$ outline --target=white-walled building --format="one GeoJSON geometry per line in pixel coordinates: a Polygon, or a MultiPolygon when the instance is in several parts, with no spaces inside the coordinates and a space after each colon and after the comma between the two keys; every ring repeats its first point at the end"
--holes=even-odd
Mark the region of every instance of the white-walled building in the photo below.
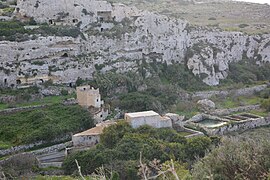
{"type": "Polygon", "coordinates": [[[164,117],[153,111],[144,111],[144,112],[126,113],[125,116],[125,120],[130,123],[130,124],[133,128],[137,128],[143,125],[147,125],[151,126],[155,128],[164,128],[169,127],[167,128],[172,128],[172,122],[170,118],[165,116],[164,117]]]}

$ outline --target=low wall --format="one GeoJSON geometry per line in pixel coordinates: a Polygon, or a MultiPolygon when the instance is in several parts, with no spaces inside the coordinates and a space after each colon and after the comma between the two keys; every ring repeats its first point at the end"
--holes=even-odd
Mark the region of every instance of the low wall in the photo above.
{"type": "MultiPolygon", "coordinates": [[[[8,149],[0,150],[0,156],[4,156],[14,154],[16,153],[25,151],[48,143],[53,143],[62,142],[70,139],[71,138],[70,135],[66,135],[66,136],[59,138],[56,139],[51,142],[41,141],[38,142],[25,145],[15,146],[8,149]]],[[[57,145],[45,148],[40,150],[34,151],[32,152],[41,153],[43,150],[45,154],[46,152],[48,152],[53,149],[61,148],[64,147],[60,144],[59,146],[57,145]]]]}
{"type": "Polygon", "coordinates": [[[11,108],[2,110],[0,110],[0,115],[3,114],[9,114],[22,111],[28,110],[32,110],[36,109],[43,108],[47,107],[47,105],[38,105],[34,106],[28,106],[15,108],[11,108]]]}
{"type": "Polygon", "coordinates": [[[190,122],[195,123],[199,122],[205,119],[209,119],[221,121],[225,121],[228,122],[229,120],[221,118],[217,116],[207,114],[201,113],[203,114],[198,114],[194,116],[187,121],[185,122],[190,122]]]}
{"type": "Polygon", "coordinates": [[[260,85],[256,86],[245,88],[229,90],[213,91],[204,91],[196,92],[190,96],[193,98],[207,99],[211,98],[211,97],[216,95],[217,96],[221,96],[225,97],[229,95],[241,96],[248,95],[252,95],[257,92],[259,92],[267,88],[267,85],[260,85]]]}
{"type": "Polygon", "coordinates": [[[45,168],[52,167],[56,167],[61,168],[63,163],[64,162],[52,162],[48,163],[41,163],[39,164],[39,168],[45,168]]]}
{"type": "Polygon", "coordinates": [[[244,131],[246,130],[255,128],[263,126],[270,125],[270,116],[266,118],[260,118],[253,120],[248,120],[243,122],[239,122],[226,125],[217,129],[212,129],[214,130],[208,129],[205,130],[210,134],[208,135],[223,135],[231,132],[240,131],[244,131]]]}
{"type": "Polygon", "coordinates": [[[235,108],[223,109],[218,109],[211,112],[210,113],[211,115],[222,116],[232,114],[232,113],[243,112],[254,110],[260,109],[260,105],[250,105],[248,106],[240,106],[235,108]]]}
{"type": "Polygon", "coordinates": [[[187,128],[183,127],[184,131],[191,133],[193,134],[185,136],[183,137],[188,138],[189,138],[201,136],[204,136],[204,132],[203,134],[202,132],[187,128]]]}

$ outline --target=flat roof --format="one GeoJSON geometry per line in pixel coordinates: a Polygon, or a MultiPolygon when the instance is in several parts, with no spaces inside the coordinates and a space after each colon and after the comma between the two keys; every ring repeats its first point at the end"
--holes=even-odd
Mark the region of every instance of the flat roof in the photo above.
{"type": "Polygon", "coordinates": [[[142,111],[144,112],[140,112],[128,113],[124,114],[130,117],[134,117],[132,118],[136,117],[140,117],[155,116],[159,116],[159,114],[153,111],[142,111]]]}

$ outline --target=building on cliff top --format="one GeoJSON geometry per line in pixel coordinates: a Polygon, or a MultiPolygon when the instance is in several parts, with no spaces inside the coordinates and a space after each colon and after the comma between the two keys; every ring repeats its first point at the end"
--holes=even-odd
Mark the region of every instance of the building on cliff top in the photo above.
{"type": "Polygon", "coordinates": [[[105,121],[95,125],[97,126],[93,128],[92,128],[80,133],[73,135],[72,138],[73,146],[78,147],[91,147],[99,143],[100,139],[100,135],[102,134],[105,127],[108,127],[114,124],[116,124],[116,122],[112,121],[105,121]]]}
{"type": "Polygon", "coordinates": [[[126,113],[124,118],[125,118],[126,121],[130,123],[130,124],[133,128],[137,128],[143,125],[147,125],[151,126],[155,128],[164,128],[169,127],[167,128],[172,128],[172,121],[169,117],[163,116],[161,116],[157,113],[153,111],[144,111],[144,112],[126,113]]]}

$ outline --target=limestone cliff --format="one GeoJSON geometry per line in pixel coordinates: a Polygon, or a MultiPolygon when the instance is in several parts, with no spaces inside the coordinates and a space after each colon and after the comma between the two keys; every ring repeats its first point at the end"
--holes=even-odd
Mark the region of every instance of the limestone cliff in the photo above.
{"type": "Polygon", "coordinates": [[[139,10],[133,7],[128,7],[121,4],[112,4],[105,1],[87,0],[18,0],[17,6],[14,13],[18,18],[27,17],[33,17],[37,22],[42,23],[46,22],[52,26],[57,25],[64,25],[79,26],[85,36],[76,38],[51,36],[45,37],[41,36],[34,40],[30,40],[23,42],[14,42],[4,41],[0,42],[0,84],[8,86],[24,83],[29,83],[36,80],[44,81],[50,79],[57,83],[74,83],[78,77],[85,78],[92,78],[92,73],[98,70],[104,72],[110,70],[115,70],[121,72],[137,69],[143,59],[148,62],[155,61],[171,63],[186,63],[187,67],[196,75],[200,76],[205,83],[209,85],[217,85],[221,79],[227,78],[228,73],[229,63],[248,58],[255,59],[257,64],[265,62],[270,62],[270,34],[258,35],[248,35],[238,32],[225,32],[218,29],[214,29],[190,26],[186,20],[175,19],[149,12],[139,10]]]}

